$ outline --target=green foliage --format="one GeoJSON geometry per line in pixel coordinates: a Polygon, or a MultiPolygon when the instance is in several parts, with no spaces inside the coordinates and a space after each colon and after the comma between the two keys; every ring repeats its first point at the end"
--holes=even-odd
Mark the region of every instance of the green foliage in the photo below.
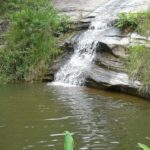
{"type": "Polygon", "coordinates": [[[129,54],[130,52],[130,55],[128,59],[127,66],[127,68],[132,78],[140,80],[143,84],[143,86],[141,90],[144,91],[149,91],[150,89],[150,75],[149,77],[150,73],[150,48],[145,46],[141,46],[143,45],[139,46],[136,46],[128,48],[130,49],[129,54]]]}
{"type": "Polygon", "coordinates": [[[138,146],[144,150],[150,150],[150,147],[147,146],[141,143],[138,143],[138,146]]]}
{"type": "Polygon", "coordinates": [[[16,11],[19,11],[25,8],[26,7],[33,9],[37,9],[47,6],[47,4],[51,1],[49,0],[35,0],[37,1],[33,0],[0,0],[0,16],[5,16],[5,17],[10,14],[16,11]]]}
{"type": "Polygon", "coordinates": [[[129,29],[129,31],[131,30],[135,30],[140,34],[145,36],[149,36],[150,34],[150,11],[145,11],[147,12],[131,13],[120,13],[118,17],[120,18],[116,21],[115,26],[118,28],[123,29],[121,30],[129,29]]]}
{"type": "Polygon", "coordinates": [[[150,36],[150,9],[149,11],[141,13],[140,20],[137,28],[137,32],[142,35],[147,37],[150,36]]]}
{"type": "MultiPolygon", "coordinates": [[[[138,45],[129,48],[130,50],[130,55],[128,59],[127,68],[132,78],[140,80],[143,84],[141,91],[146,92],[150,90],[150,76],[149,78],[150,70],[150,48],[143,45],[143,46],[138,45]]],[[[150,36],[150,11],[145,11],[147,12],[133,13],[123,13],[119,14],[119,18],[115,25],[119,28],[123,30],[129,29],[128,31],[134,30],[135,31],[140,34],[144,36],[150,36]]]]}
{"type": "Polygon", "coordinates": [[[44,0],[36,0],[38,1],[28,0],[23,1],[19,0],[14,0],[12,3],[16,4],[17,11],[16,9],[13,13],[8,15],[11,23],[8,31],[5,38],[6,40],[6,45],[5,49],[0,49],[0,82],[3,82],[4,79],[7,79],[7,81],[20,80],[30,81],[35,80],[39,80],[44,74],[48,66],[52,59],[56,57],[61,51],[57,48],[57,41],[56,34],[57,36],[63,32],[65,32],[67,28],[68,20],[66,17],[58,15],[58,13],[51,5],[48,0],[42,1],[44,0]]]}
{"type": "Polygon", "coordinates": [[[120,13],[119,16],[119,18],[116,23],[115,26],[122,29],[128,28],[128,27],[133,30],[137,28],[139,22],[138,18],[138,14],[136,13],[120,13]]]}
{"type": "Polygon", "coordinates": [[[16,0],[10,0],[12,1],[8,0],[0,0],[0,17],[4,17],[5,13],[8,11],[14,10],[16,8],[15,1],[16,0]]]}
{"type": "Polygon", "coordinates": [[[74,141],[72,136],[70,132],[69,131],[65,131],[64,145],[64,150],[73,150],[74,145],[74,141]]]}

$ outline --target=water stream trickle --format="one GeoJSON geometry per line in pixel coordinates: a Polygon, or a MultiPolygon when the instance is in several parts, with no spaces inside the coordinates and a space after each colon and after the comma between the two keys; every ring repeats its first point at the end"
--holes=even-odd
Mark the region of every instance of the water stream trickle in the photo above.
{"type": "Polygon", "coordinates": [[[76,49],[74,52],[74,53],[64,66],[56,73],[55,78],[55,82],[52,84],[63,84],[76,85],[80,85],[80,86],[84,85],[86,76],[86,73],[90,68],[94,59],[96,54],[96,50],[98,42],[95,40],[95,36],[97,32],[98,29],[91,26],[91,27],[80,36],[77,42],[76,49]]]}
{"type": "Polygon", "coordinates": [[[93,42],[92,40],[87,42],[88,41],[84,39],[84,41],[80,42],[78,45],[78,47],[70,59],[57,73],[55,77],[55,82],[68,83],[66,84],[77,85],[83,85],[84,83],[87,69],[90,67],[91,63],[93,60],[95,56],[95,51],[97,43],[98,42],[93,42]]]}

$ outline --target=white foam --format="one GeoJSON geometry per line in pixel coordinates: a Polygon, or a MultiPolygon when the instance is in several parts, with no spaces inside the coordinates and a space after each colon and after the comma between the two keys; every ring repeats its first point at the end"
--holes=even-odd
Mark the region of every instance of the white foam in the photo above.
{"type": "Polygon", "coordinates": [[[57,86],[70,87],[76,87],[78,85],[74,85],[60,82],[51,82],[46,85],[49,85],[57,86]]]}

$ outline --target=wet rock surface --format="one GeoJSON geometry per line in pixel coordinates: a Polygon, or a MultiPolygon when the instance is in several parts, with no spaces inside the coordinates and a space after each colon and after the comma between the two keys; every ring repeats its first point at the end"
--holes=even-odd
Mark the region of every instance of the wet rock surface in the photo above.
{"type": "MultiPolygon", "coordinates": [[[[86,77],[85,84],[86,86],[105,89],[106,90],[118,91],[126,93],[143,97],[150,100],[150,93],[141,93],[140,88],[142,84],[138,81],[132,80],[129,76],[125,69],[125,67],[123,59],[128,57],[128,47],[132,45],[141,44],[145,44],[145,42],[150,41],[150,39],[141,36],[135,33],[125,33],[113,27],[113,23],[116,18],[112,17],[109,21],[108,28],[102,32],[98,32],[92,41],[97,41],[96,56],[89,70],[84,73],[86,77]]],[[[74,19],[78,20],[80,18],[79,24],[85,26],[82,29],[88,28],[90,23],[94,20],[97,15],[103,10],[102,5],[104,5],[106,1],[105,0],[93,2],[96,5],[88,6],[93,0],[86,0],[86,5],[84,0],[73,1],[73,0],[69,1],[65,0],[60,2],[59,0],[55,0],[55,5],[62,11],[69,15],[74,19]],[[87,12],[82,14],[85,15],[79,16],[80,9],[83,9],[83,5],[85,9],[90,10],[87,12]],[[72,5],[72,10],[71,8],[72,5]]],[[[74,52],[76,43],[81,38],[83,31],[77,34],[68,41],[65,42],[61,47],[64,51],[63,55],[60,57],[50,66],[48,76],[51,78],[47,80],[51,82],[54,78],[54,74],[60,69],[60,67],[64,65],[74,52]]],[[[128,5],[121,5],[123,11],[137,11],[147,9],[150,3],[146,0],[142,1],[138,0],[132,0],[134,1],[129,1],[128,5]]],[[[102,15],[98,19],[105,19],[102,15]]],[[[116,9],[115,7],[109,9],[116,9]]],[[[117,2],[116,5],[120,5],[117,2]]]]}
{"type": "Polygon", "coordinates": [[[101,5],[102,5],[107,1],[105,0],[53,0],[53,3],[56,7],[57,8],[64,14],[65,14],[71,17],[71,20],[76,21],[81,20],[81,18],[83,18],[87,16],[92,12],[98,7],[101,5]]]}
{"type": "MultiPolygon", "coordinates": [[[[139,81],[134,81],[130,79],[128,74],[126,73],[124,63],[122,60],[123,59],[126,52],[126,48],[124,46],[120,45],[116,45],[110,46],[105,43],[103,43],[99,42],[98,44],[96,57],[89,71],[85,72],[86,79],[85,84],[86,86],[91,87],[105,89],[105,90],[118,91],[134,95],[136,95],[144,97],[148,99],[149,98],[148,93],[143,94],[139,92],[139,91],[141,84],[139,81]]],[[[50,65],[48,73],[46,76],[49,77],[44,79],[46,81],[53,81],[54,79],[54,75],[69,59],[73,53],[74,51],[74,47],[72,42],[66,41],[62,47],[62,48],[66,50],[60,57],[56,59],[52,65],[50,65]]]]}
{"type": "MultiPolygon", "coordinates": [[[[135,37],[130,36],[122,36],[121,31],[119,35],[118,33],[116,38],[114,35],[115,38],[115,42],[106,39],[98,42],[96,50],[96,56],[89,71],[85,72],[86,79],[85,84],[86,86],[90,87],[99,88],[107,90],[123,92],[126,93],[143,97],[147,99],[150,99],[150,94],[148,93],[141,93],[140,90],[141,84],[139,81],[135,81],[131,79],[125,69],[125,67],[123,59],[127,57],[128,57],[128,46],[135,43],[131,42],[135,40],[135,37]],[[128,38],[130,37],[130,40],[123,40],[127,38],[128,38]],[[116,41],[117,38],[117,43],[116,41]],[[124,42],[121,41],[126,41],[124,42]]],[[[75,48],[75,44],[79,37],[80,37],[81,33],[79,33],[71,38],[70,40],[65,41],[63,45],[61,45],[61,47],[64,51],[63,55],[62,55],[57,59],[55,61],[52,65],[50,65],[48,74],[46,76],[45,81],[53,81],[54,79],[54,75],[69,59],[73,53],[75,48]]],[[[117,30],[116,31],[119,33],[117,30]]]]}
{"type": "MultiPolygon", "coordinates": [[[[71,20],[74,21],[78,21],[80,20],[82,22],[90,22],[94,19],[97,14],[102,13],[101,10],[101,9],[108,1],[112,1],[110,0],[52,0],[53,3],[56,8],[60,10],[60,12],[69,16],[70,16],[71,20]]],[[[131,11],[129,10],[135,11],[142,11],[148,8],[150,4],[149,0],[130,0],[126,0],[124,5],[122,7],[123,11],[131,11]],[[134,10],[133,9],[134,7],[134,10]]],[[[115,9],[118,5],[119,7],[119,2],[117,2],[115,6],[115,9]]],[[[109,9],[111,14],[111,9],[108,5],[107,9],[109,9]]],[[[104,11],[106,11],[105,9],[104,11]]]]}
{"type": "MultiPolygon", "coordinates": [[[[128,74],[126,73],[124,64],[121,57],[116,56],[112,53],[114,52],[108,51],[104,52],[105,48],[105,46],[103,50],[103,51],[96,55],[96,59],[91,68],[87,74],[86,85],[92,87],[103,88],[107,90],[112,90],[124,92],[129,93],[134,95],[138,95],[138,89],[140,88],[141,84],[139,81],[134,81],[130,79],[128,74]]],[[[119,49],[115,49],[118,51],[119,51],[119,49]]],[[[117,46],[120,47],[122,46],[117,46]]],[[[111,50],[113,50],[112,48],[111,50]]]]}

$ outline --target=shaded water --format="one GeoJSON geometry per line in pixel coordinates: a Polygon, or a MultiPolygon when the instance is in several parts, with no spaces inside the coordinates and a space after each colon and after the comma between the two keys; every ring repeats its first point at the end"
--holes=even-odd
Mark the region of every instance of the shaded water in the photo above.
{"type": "Polygon", "coordinates": [[[25,149],[34,150],[63,150],[63,133],[66,129],[72,132],[75,140],[75,150],[86,150],[84,149],[93,150],[134,150],[138,149],[135,143],[140,142],[150,146],[150,102],[133,97],[120,94],[114,94],[83,87],[69,87],[49,86],[42,84],[37,84],[29,85],[23,84],[19,85],[10,85],[0,86],[0,150],[27,150],[25,149]]]}

